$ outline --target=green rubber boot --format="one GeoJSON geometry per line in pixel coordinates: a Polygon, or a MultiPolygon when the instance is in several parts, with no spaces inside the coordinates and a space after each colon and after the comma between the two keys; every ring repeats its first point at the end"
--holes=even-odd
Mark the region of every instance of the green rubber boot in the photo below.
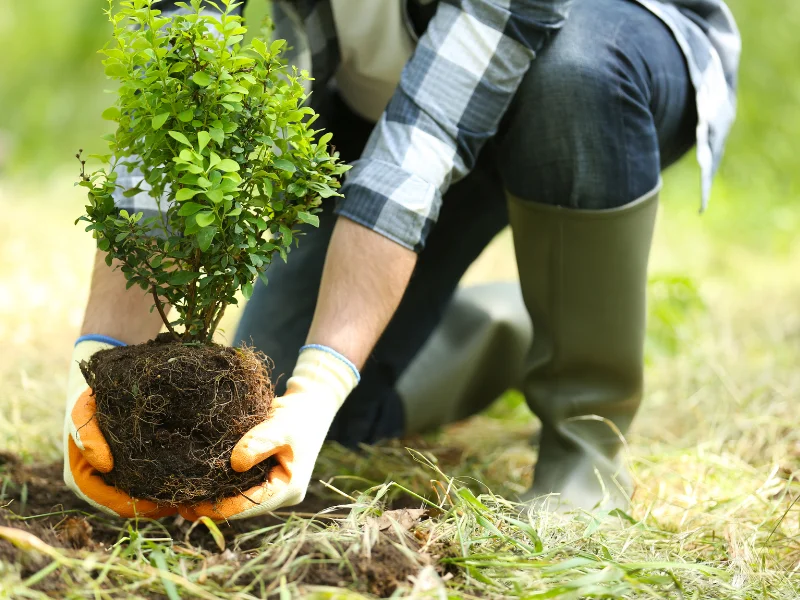
{"type": "Polygon", "coordinates": [[[525,358],[531,343],[532,333],[530,320],[517,282],[501,282],[462,287],[457,290],[440,323],[397,383],[397,390],[403,402],[406,415],[406,434],[425,433],[446,424],[462,420],[483,410],[509,388],[520,388],[525,372],[525,358]]]}
{"type": "Polygon", "coordinates": [[[555,511],[626,509],[634,486],[620,456],[627,431],[641,402],[643,390],[643,350],[645,331],[647,266],[657,210],[658,189],[621,208],[605,210],[578,210],[533,203],[509,195],[509,211],[524,300],[533,324],[534,336],[522,389],[530,408],[542,420],[538,462],[535,469],[533,486],[523,499],[555,511]]]}

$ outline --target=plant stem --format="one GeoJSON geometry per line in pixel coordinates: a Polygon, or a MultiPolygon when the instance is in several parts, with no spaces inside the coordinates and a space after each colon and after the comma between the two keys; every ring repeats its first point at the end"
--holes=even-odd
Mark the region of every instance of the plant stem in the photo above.
{"type": "MultiPolygon", "coordinates": [[[[185,323],[186,327],[185,334],[188,337],[190,333],[192,322],[195,315],[196,301],[197,280],[193,280],[190,284],[189,292],[187,296],[186,303],[187,310],[186,311],[185,323]]],[[[199,272],[200,268],[200,250],[196,248],[192,260],[192,270],[195,272],[199,272]]]]}
{"type": "Polygon", "coordinates": [[[209,329],[207,340],[207,343],[212,343],[213,335],[219,324],[227,307],[227,303],[223,303],[219,309],[215,318],[209,329]]]}
{"type": "Polygon", "coordinates": [[[164,312],[163,307],[159,299],[155,283],[152,287],[152,293],[154,300],[155,305],[158,312],[168,330],[173,336],[177,341],[182,341],[180,337],[175,331],[164,312]]]}
{"type": "Polygon", "coordinates": [[[205,314],[205,317],[203,321],[203,327],[198,336],[200,339],[207,339],[213,335],[213,330],[212,323],[214,319],[214,316],[218,309],[218,302],[214,302],[210,307],[204,310],[205,314]]]}

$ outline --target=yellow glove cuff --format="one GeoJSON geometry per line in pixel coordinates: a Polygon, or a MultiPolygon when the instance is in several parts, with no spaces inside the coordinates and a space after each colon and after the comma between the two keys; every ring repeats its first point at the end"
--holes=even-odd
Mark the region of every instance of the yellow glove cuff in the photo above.
{"type": "Polygon", "coordinates": [[[334,401],[336,410],[340,408],[349,394],[353,390],[360,380],[360,375],[357,369],[347,358],[330,348],[319,345],[309,345],[302,348],[292,375],[287,384],[287,393],[306,392],[322,388],[327,392],[325,396],[331,397],[334,401]]]}

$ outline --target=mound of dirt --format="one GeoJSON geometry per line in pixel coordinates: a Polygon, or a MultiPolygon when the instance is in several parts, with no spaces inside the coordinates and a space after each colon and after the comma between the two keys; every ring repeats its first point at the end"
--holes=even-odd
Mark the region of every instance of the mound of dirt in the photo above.
{"type": "Polygon", "coordinates": [[[182,344],[163,334],[154,340],[144,344],[115,348],[96,353],[81,369],[96,398],[98,423],[111,448],[114,459],[114,469],[104,476],[105,481],[135,497],[171,504],[213,501],[239,494],[267,479],[274,462],[268,459],[245,473],[236,473],[230,466],[231,451],[244,433],[269,417],[273,391],[266,365],[266,357],[247,348],[182,344]]]}
{"type": "Polygon", "coordinates": [[[298,554],[305,556],[309,562],[306,571],[297,578],[305,585],[343,586],[383,598],[389,597],[400,587],[409,583],[410,578],[417,575],[423,566],[431,564],[431,556],[418,552],[419,548],[412,538],[400,539],[393,533],[388,534],[380,533],[375,544],[369,549],[369,553],[344,551],[347,560],[345,566],[331,560],[323,547],[307,544],[302,547],[298,554]],[[401,550],[400,545],[407,547],[408,551],[401,550]]]}

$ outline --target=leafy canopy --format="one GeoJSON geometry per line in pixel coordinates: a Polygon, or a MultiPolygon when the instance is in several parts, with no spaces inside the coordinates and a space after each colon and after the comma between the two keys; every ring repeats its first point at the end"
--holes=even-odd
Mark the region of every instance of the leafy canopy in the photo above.
{"type": "Polygon", "coordinates": [[[236,304],[238,290],[249,299],[257,275],[266,282],[264,272],[276,255],[285,258],[302,222],[316,227],[322,199],[337,195],[338,177],[347,169],[327,145],[332,136],[310,129],[317,116],[304,104],[307,73],[288,68],[281,58],[283,39],[267,43],[255,37],[246,47],[241,44],[246,30],[232,0],[207,1],[218,10],[217,14],[201,13],[201,0],[178,4],[186,14],[166,18],[156,7],[158,0],[122,0],[116,11],[111,0],[106,13],[113,26],[113,39],[102,51],[106,75],[119,82],[116,102],[102,116],[119,124],[116,133],[107,137],[111,154],[99,156],[107,167],[87,174],[82,160],[80,185],[88,189],[89,204],[79,221],[87,221],[100,250],[107,252],[106,263],[118,260],[130,287],[137,285],[153,295],[154,302],[169,330],[187,341],[209,342],[228,304],[236,304]],[[158,214],[146,217],[116,209],[113,197],[121,169],[141,169],[142,180],[123,195],[149,194],[157,202],[158,214]],[[177,308],[177,319],[169,323],[162,308],[165,302],[177,308]]]}

